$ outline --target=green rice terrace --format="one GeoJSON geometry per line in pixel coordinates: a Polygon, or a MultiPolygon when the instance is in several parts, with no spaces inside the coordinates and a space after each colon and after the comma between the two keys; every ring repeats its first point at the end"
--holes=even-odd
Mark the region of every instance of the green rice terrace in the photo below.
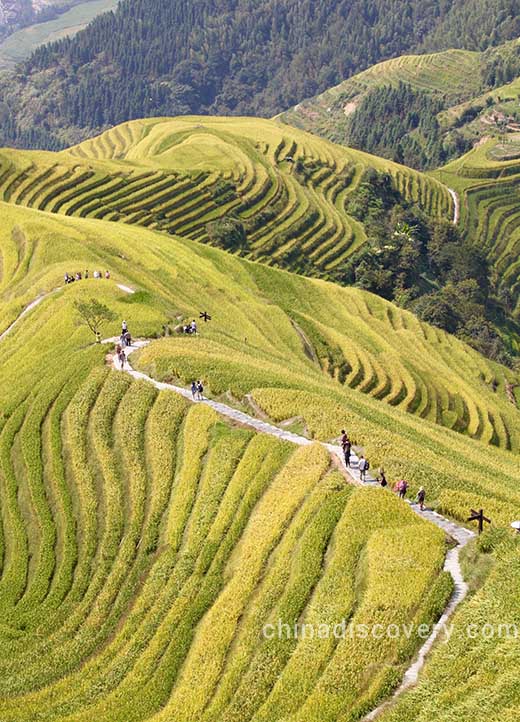
{"type": "Polygon", "coordinates": [[[344,199],[366,165],[379,164],[431,213],[452,214],[452,198],[442,182],[267,121],[214,119],[158,120],[129,123],[61,154],[2,150],[0,257],[0,720],[80,722],[355,722],[388,701],[376,718],[386,722],[512,721],[518,717],[518,638],[467,636],[467,624],[520,624],[520,546],[509,524],[520,517],[520,414],[514,395],[519,373],[489,361],[465,344],[373,294],[302,276],[255,260],[269,257],[284,232],[286,247],[305,251],[321,274],[363,240],[363,230],[344,212],[344,199]],[[414,634],[375,638],[266,636],[265,625],[334,625],[344,620],[357,626],[434,625],[452,598],[454,579],[445,569],[455,541],[390,490],[360,483],[333,452],[342,427],[375,470],[383,465],[390,484],[406,478],[412,499],[422,485],[427,491],[427,505],[465,529],[470,508],[483,508],[493,524],[458,553],[470,592],[454,613],[450,634],[435,645],[415,686],[392,699],[422,643],[414,634]],[[257,226],[244,258],[208,244],[206,224],[231,209],[257,226]],[[298,445],[176,394],[167,383],[187,388],[194,378],[204,380],[205,396],[306,441],[298,445]],[[113,367],[113,347],[125,318],[134,338],[150,341],[130,356],[138,378],[113,367]],[[76,304],[94,298],[112,312],[102,326],[103,345],[79,318],[76,304]],[[88,269],[90,278],[64,285],[64,274],[88,269]],[[177,332],[194,317],[200,324],[196,336],[177,332]],[[294,164],[301,157],[309,171],[304,179],[296,177],[294,164]],[[92,278],[97,268],[111,278],[92,278]]]}
{"type": "Polygon", "coordinates": [[[520,210],[517,202],[520,185],[520,163],[518,159],[500,159],[500,154],[513,146],[496,138],[489,138],[463,157],[439,170],[434,174],[457,191],[461,200],[460,204],[461,224],[465,234],[479,241],[494,266],[500,287],[513,314],[517,315],[519,311],[520,269],[520,210]]]}
{"type": "Polygon", "coordinates": [[[271,120],[198,117],[174,119],[134,121],[111,129],[98,137],[61,153],[3,150],[0,154],[0,198],[11,203],[60,214],[124,222],[177,234],[202,242],[209,242],[208,225],[231,214],[245,227],[246,238],[238,240],[234,249],[249,258],[326,277],[339,266],[365,241],[364,226],[345,212],[346,200],[367,167],[388,172],[402,196],[436,218],[453,218],[453,200],[446,188],[436,180],[399,165],[329,143],[271,120]]]}

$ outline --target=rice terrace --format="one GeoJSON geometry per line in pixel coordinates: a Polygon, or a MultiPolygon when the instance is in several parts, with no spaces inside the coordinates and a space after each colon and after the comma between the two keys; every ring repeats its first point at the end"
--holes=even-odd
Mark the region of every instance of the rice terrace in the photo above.
{"type": "MultiPolygon", "coordinates": [[[[345,722],[376,719],[386,722],[514,721],[519,715],[520,613],[520,537],[510,525],[520,519],[520,373],[518,363],[518,244],[515,233],[517,160],[489,160],[485,143],[444,168],[427,173],[333,143],[273,119],[187,116],[127,121],[62,151],[0,149],[0,721],[345,722]],[[460,230],[462,243],[478,234],[486,257],[513,300],[510,317],[494,316],[496,338],[508,346],[504,356],[483,355],[467,333],[450,333],[407,309],[406,286],[393,301],[345,279],[367,248],[377,260],[422,230],[433,243],[460,230]],[[396,227],[386,245],[376,245],[361,209],[368,198],[396,227]],[[480,536],[470,510],[489,520],[480,536]],[[413,206],[417,226],[403,216],[413,206]]],[[[439,292],[440,281],[425,274],[418,283],[418,296],[439,292]]],[[[410,275],[420,256],[411,254],[410,275]]]]}

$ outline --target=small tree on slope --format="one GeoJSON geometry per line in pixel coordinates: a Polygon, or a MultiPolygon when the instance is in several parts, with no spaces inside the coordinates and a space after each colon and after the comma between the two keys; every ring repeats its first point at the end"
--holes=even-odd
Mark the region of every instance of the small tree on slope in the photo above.
{"type": "Polygon", "coordinates": [[[95,299],[91,298],[87,301],[75,301],[74,306],[83,323],[90,329],[95,336],[98,344],[101,340],[101,335],[100,331],[103,323],[113,321],[116,317],[115,313],[106,306],[95,299]]]}

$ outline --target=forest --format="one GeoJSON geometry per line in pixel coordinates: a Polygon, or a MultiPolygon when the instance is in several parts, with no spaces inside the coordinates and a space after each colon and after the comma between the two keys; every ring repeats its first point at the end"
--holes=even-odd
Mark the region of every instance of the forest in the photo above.
{"type": "Polygon", "coordinates": [[[462,238],[457,228],[448,221],[438,221],[427,217],[416,207],[406,203],[393,186],[390,176],[368,169],[349,201],[348,212],[359,219],[363,219],[369,241],[337,271],[337,281],[346,285],[354,285],[377,294],[412,311],[421,319],[457,336],[486,356],[507,366],[513,365],[514,361],[509,343],[495,330],[508,320],[506,306],[502,301],[490,266],[483,251],[470,240],[462,238]]]}
{"type": "Polygon", "coordinates": [[[269,117],[383,59],[431,47],[437,49],[452,46],[482,48],[520,34],[512,0],[494,0],[490,2],[454,0],[406,0],[398,2],[354,0],[230,0],[123,0],[116,11],[98,17],[89,27],[75,36],[41,47],[13,73],[0,79],[0,143],[28,147],[59,148],[91,135],[108,126],[133,118],[193,113],[212,114],[246,114],[269,117]],[[465,33],[450,32],[463,17],[465,33]]]}

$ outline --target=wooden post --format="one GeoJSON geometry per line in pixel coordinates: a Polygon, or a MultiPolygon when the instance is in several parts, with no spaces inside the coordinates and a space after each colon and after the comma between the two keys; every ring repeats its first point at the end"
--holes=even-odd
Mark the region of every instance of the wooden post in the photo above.
{"type": "Polygon", "coordinates": [[[478,521],[478,530],[479,536],[483,532],[484,526],[484,522],[491,524],[491,520],[484,516],[484,512],[481,508],[478,512],[472,509],[470,510],[471,516],[466,521],[478,521]]]}

